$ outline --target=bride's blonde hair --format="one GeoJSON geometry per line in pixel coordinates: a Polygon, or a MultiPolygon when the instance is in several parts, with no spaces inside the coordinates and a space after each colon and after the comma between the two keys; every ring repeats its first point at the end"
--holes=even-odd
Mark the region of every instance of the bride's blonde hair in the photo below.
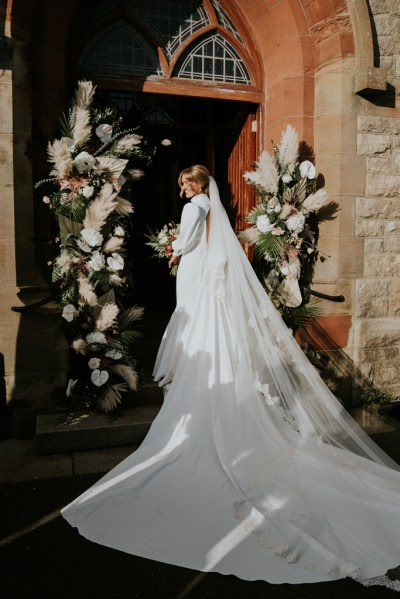
{"type": "MultiPolygon", "coordinates": [[[[182,178],[185,176],[189,181],[193,181],[197,183],[201,186],[201,192],[208,195],[209,191],[209,179],[210,175],[208,170],[205,166],[201,165],[194,165],[181,171],[178,180],[178,184],[182,189],[182,178]]],[[[181,190],[180,195],[182,198],[183,194],[183,190],[181,190]]]]}

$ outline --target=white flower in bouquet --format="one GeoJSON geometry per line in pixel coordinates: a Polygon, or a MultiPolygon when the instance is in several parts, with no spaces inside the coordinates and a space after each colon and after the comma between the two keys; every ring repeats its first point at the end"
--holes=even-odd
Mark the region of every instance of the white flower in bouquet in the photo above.
{"type": "Polygon", "coordinates": [[[100,252],[99,251],[95,251],[92,255],[92,256],[88,263],[91,268],[95,271],[99,271],[105,268],[105,260],[104,255],[100,252]]]}
{"type": "Polygon", "coordinates": [[[109,374],[108,372],[104,370],[101,371],[98,369],[92,371],[91,376],[91,380],[93,384],[99,387],[103,385],[107,382],[109,378],[109,374]]]}
{"type": "Polygon", "coordinates": [[[275,196],[268,201],[267,206],[267,213],[272,213],[272,212],[276,213],[280,213],[282,209],[282,208],[279,201],[279,199],[275,196]]]}
{"type": "Polygon", "coordinates": [[[292,180],[292,176],[288,174],[284,174],[282,177],[282,181],[287,184],[291,182],[292,180]]]}
{"type": "Polygon", "coordinates": [[[101,332],[97,331],[93,331],[95,332],[90,333],[86,336],[85,340],[87,344],[104,344],[106,343],[106,339],[105,335],[101,332]]]}
{"type": "Polygon", "coordinates": [[[68,322],[72,322],[74,319],[79,313],[79,312],[75,307],[73,304],[68,304],[63,308],[62,317],[68,322]]]}
{"type": "Polygon", "coordinates": [[[114,349],[112,349],[105,352],[105,356],[113,359],[116,360],[120,359],[122,356],[122,352],[119,351],[114,349]]]}
{"type": "Polygon", "coordinates": [[[88,362],[88,367],[93,370],[98,369],[99,367],[101,362],[99,358],[91,358],[88,362]]]}
{"type": "Polygon", "coordinates": [[[96,128],[95,132],[96,134],[99,138],[102,143],[106,143],[111,140],[112,136],[112,126],[108,124],[101,124],[96,128]]]}
{"type": "Polygon", "coordinates": [[[306,177],[309,179],[311,179],[315,178],[316,172],[315,166],[309,161],[307,160],[301,163],[299,169],[300,167],[300,173],[303,178],[306,177]]]}
{"type": "Polygon", "coordinates": [[[103,240],[103,235],[98,231],[92,228],[85,228],[81,230],[81,236],[86,244],[92,247],[100,246],[102,244],[103,240]]]}
{"type": "Polygon", "coordinates": [[[107,258],[107,263],[111,270],[117,271],[119,270],[123,270],[124,266],[124,261],[123,257],[119,254],[115,252],[113,253],[112,253],[111,257],[107,258]]]}
{"type": "Polygon", "coordinates": [[[118,225],[115,229],[114,231],[114,235],[118,237],[124,237],[125,235],[125,231],[122,227],[118,225]]]}
{"type": "Polygon", "coordinates": [[[297,233],[301,232],[304,228],[305,221],[305,217],[302,213],[298,212],[294,213],[296,214],[293,214],[287,218],[286,223],[288,229],[293,232],[297,233]]]}
{"type": "Polygon", "coordinates": [[[96,159],[92,155],[85,151],[81,151],[76,157],[73,161],[73,164],[77,170],[81,174],[86,173],[94,169],[96,165],[96,159]]]}
{"type": "Polygon", "coordinates": [[[271,223],[267,215],[261,215],[257,217],[257,219],[256,226],[259,231],[263,233],[266,233],[271,231],[274,227],[273,223],[271,223]]]}
{"type": "Polygon", "coordinates": [[[82,195],[86,198],[88,199],[92,197],[94,192],[94,187],[92,186],[86,185],[82,190],[82,195]]]}

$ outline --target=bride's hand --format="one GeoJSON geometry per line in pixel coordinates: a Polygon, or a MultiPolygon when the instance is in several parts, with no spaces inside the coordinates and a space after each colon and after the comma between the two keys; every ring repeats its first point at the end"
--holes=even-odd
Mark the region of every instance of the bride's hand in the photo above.
{"type": "Polygon", "coordinates": [[[180,256],[172,256],[169,261],[168,264],[169,268],[176,264],[176,265],[179,264],[180,260],[180,256]]]}

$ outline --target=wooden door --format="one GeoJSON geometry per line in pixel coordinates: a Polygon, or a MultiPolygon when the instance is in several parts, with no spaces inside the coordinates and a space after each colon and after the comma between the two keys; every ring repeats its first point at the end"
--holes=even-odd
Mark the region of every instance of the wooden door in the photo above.
{"type": "Polygon", "coordinates": [[[246,217],[249,211],[254,207],[255,201],[255,195],[253,189],[245,180],[243,176],[245,172],[252,169],[252,165],[257,159],[257,113],[254,107],[250,108],[246,108],[244,114],[241,115],[242,125],[228,157],[228,179],[231,189],[231,201],[236,213],[236,229],[239,230],[246,228],[246,217]]]}

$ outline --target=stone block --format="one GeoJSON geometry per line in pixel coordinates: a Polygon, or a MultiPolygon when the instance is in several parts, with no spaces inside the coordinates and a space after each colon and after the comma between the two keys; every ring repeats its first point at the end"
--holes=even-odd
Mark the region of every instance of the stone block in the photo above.
{"type": "Polygon", "coordinates": [[[390,219],[400,218],[400,199],[382,198],[378,198],[358,197],[356,200],[356,213],[358,217],[377,219],[385,219],[392,218],[390,219]]]}
{"type": "Polygon", "coordinates": [[[378,239],[370,239],[366,238],[364,241],[364,253],[372,253],[376,254],[384,252],[384,239],[376,238],[378,239]]]}
{"type": "Polygon", "coordinates": [[[390,281],[382,279],[357,279],[355,285],[355,316],[359,318],[383,317],[389,315],[389,287],[390,281]]]}
{"type": "Polygon", "coordinates": [[[356,236],[361,237],[378,237],[383,238],[385,230],[385,221],[381,219],[376,219],[356,218],[356,236]]]}
{"type": "Polygon", "coordinates": [[[339,276],[342,278],[350,278],[361,277],[363,273],[364,259],[364,241],[360,238],[348,237],[340,238],[339,270],[339,276]]]}
{"type": "Polygon", "coordinates": [[[392,135],[398,135],[400,132],[400,118],[380,116],[370,115],[358,115],[358,131],[361,133],[375,133],[381,135],[389,134],[392,135]]]}
{"type": "Polygon", "coordinates": [[[371,156],[375,154],[381,154],[388,150],[391,146],[391,137],[388,135],[376,134],[372,134],[358,133],[357,138],[357,150],[358,154],[362,155],[371,156]]]}
{"type": "Polygon", "coordinates": [[[389,157],[384,157],[368,156],[366,160],[366,169],[368,173],[372,173],[391,174],[392,172],[392,165],[391,161],[389,157]]]}
{"type": "Polygon", "coordinates": [[[381,56],[380,61],[380,65],[381,69],[385,70],[388,79],[390,80],[390,78],[395,76],[395,61],[393,57],[387,56],[381,56]]]}
{"type": "Polygon", "coordinates": [[[12,81],[4,81],[0,79],[0,104],[1,108],[0,115],[0,135],[5,134],[13,134],[13,109],[12,86],[12,81]]]}
{"type": "Polygon", "coordinates": [[[328,316],[343,314],[347,315],[352,314],[353,299],[354,293],[354,283],[348,279],[344,279],[336,281],[333,283],[322,283],[314,277],[311,287],[316,291],[329,295],[334,296],[342,295],[344,298],[344,302],[337,302],[321,299],[317,299],[318,305],[324,315],[330,315],[328,316]]]}
{"type": "Polygon", "coordinates": [[[400,251],[400,231],[399,229],[399,234],[395,234],[387,235],[385,238],[385,251],[389,253],[399,253],[400,251]]]}
{"type": "Polygon", "coordinates": [[[378,278],[382,277],[387,278],[400,278],[400,254],[387,254],[366,254],[364,257],[364,277],[369,278],[378,278]]]}
{"type": "Polygon", "coordinates": [[[360,348],[387,347],[400,346],[400,317],[387,317],[385,318],[378,318],[360,319],[356,320],[354,327],[354,348],[360,348]]]}
{"type": "Polygon", "coordinates": [[[382,36],[390,36],[392,33],[392,17],[387,10],[384,12],[378,11],[381,13],[374,15],[374,20],[377,32],[379,37],[382,36]]]}
{"type": "Polygon", "coordinates": [[[390,220],[385,222],[385,234],[389,235],[392,234],[399,234],[400,232],[400,220],[390,220]]]}
{"type": "Polygon", "coordinates": [[[400,363],[399,361],[400,355],[400,347],[374,347],[372,348],[359,349],[356,351],[355,358],[358,363],[365,362],[376,362],[383,361],[390,365],[394,363],[396,364],[400,363]]]}
{"type": "Polygon", "coordinates": [[[389,286],[389,314],[392,316],[400,316],[400,280],[391,280],[389,286]]]}
{"type": "Polygon", "coordinates": [[[377,196],[394,197],[400,195],[400,176],[376,174],[367,174],[366,179],[366,196],[377,196]]]}

